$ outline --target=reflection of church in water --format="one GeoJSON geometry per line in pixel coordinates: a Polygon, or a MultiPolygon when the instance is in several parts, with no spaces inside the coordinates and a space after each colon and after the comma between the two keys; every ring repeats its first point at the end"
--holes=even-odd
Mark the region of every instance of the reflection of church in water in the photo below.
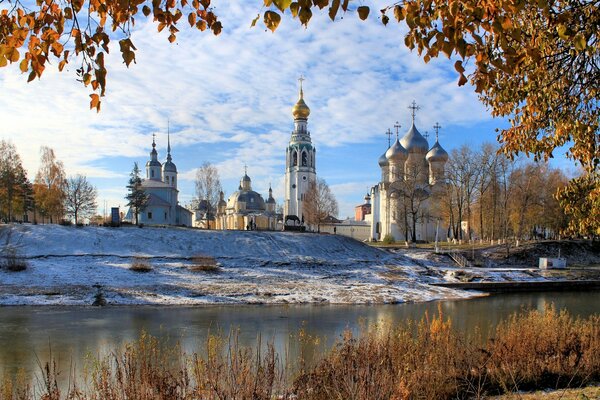
{"type": "Polygon", "coordinates": [[[412,112],[412,125],[401,139],[398,134],[399,124],[395,124],[396,132],[396,140],[379,159],[379,165],[381,169],[381,181],[371,188],[370,240],[381,240],[390,234],[396,240],[406,240],[406,234],[408,230],[408,241],[413,235],[413,225],[415,240],[435,241],[437,219],[434,215],[433,209],[434,203],[432,196],[444,188],[444,173],[445,165],[448,160],[448,154],[441,146],[438,139],[440,125],[436,123],[436,143],[430,148],[427,140],[418,130],[415,125],[415,114],[418,108],[414,101],[411,106],[412,112]],[[411,212],[418,209],[418,212],[411,212]]]}

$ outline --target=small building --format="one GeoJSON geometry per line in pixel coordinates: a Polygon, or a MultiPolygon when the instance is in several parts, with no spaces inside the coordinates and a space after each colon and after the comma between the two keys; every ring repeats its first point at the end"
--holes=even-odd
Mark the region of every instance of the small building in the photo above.
{"type": "MultiPolygon", "coordinates": [[[[167,158],[163,165],[158,159],[158,154],[154,137],[152,144],[152,149],[150,153],[150,159],[146,164],[146,177],[142,182],[142,187],[148,196],[148,202],[146,207],[138,216],[138,223],[148,225],[159,225],[192,226],[192,212],[179,204],[178,200],[177,177],[178,174],[176,165],[172,161],[170,141],[170,134],[168,137],[167,158]]],[[[130,208],[124,219],[130,222],[135,222],[134,210],[130,208]]]]}
{"type": "Polygon", "coordinates": [[[366,216],[371,214],[371,206],[370,202],[371,198],[369,193],[367,193],[364,198],[365,202],[365,203],[362,204],[355,207],[355,221],[365,221],[366,217],[366,216]]]}
{"type": "Polygon", "coordinates": [[[217,209],[216,222],[217,229],[228,230],[274,230],[278,229],[278,217],[276,213],[276,202],[272,194],[272,188],[269,186],[269,195],[266,202],[260,194],[252,190],[251,180],[247,173],[241,178],[238,190],[231,194],[225,203],[223,191],[220,194],[220,198],[217,209]]]}

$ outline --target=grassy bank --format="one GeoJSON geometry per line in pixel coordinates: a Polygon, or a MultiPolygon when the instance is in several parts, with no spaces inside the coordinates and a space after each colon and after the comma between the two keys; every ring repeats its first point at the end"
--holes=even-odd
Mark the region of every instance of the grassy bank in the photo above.
{"type": "MultiPolygon", "coordinates": [[[[68,389],[59,390],[59,374],[52,361],[41,363],[37,379],[21,376],[4,378],[0,392],[0,400],[128,399],[421,399],[481,398],[526,390],[576,388],[600,381],[600,316],[596,315],[585,319],[574,319],[569,314],[549,308],[545,312],[533,311],[514,315],[496,327],[492,338],[484,341],[476,332],[468,336],[457,332],[440,312],[419,322],[366,328],[363,334],[354,338],[349,332],[331,349],[308,366],[301,357],[294,366],[281,364],[273,346],[257,344],[256,348],[245,348],[238,344],[235,334],[227,338],[212,336],[196,354],[184,354],[179,346],[170,346],[146,334],[121,349],[112,349],[108,355],[86,359],[83,376],[69,379],[68,389]]],[[[318,340],[301,333],[298,341],[318,340]]]]}

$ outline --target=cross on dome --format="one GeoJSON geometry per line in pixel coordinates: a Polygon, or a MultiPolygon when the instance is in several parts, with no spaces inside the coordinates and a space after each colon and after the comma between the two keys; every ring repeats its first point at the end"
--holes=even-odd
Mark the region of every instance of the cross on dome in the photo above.
{"type": "Polygon", "coordinates": [[[401,127],[401,126],[397,120],[394,126],[394,127],[396,130],[396,138],[399,139],[399,130],[401,127]]]}
{"type": "Polygon", "coordinates": [[[154,147],[156,146],[155,139],[156,134],[154,133],[152,134],[153,138],[153,141],[152,146],[154,147]]]}
{"type": "Polygon", "coordinates": [[[302,74],[301,74],[299,78],[298,79],[298,80],[300,84],[300,95],[302,98],[303,94],[303,91],[302,84],[305,79],[302,74]]]}
{"type": "Polygon", "coordinates": [[[412,115],[412,120],[413,124],[414,124],[416,113],[420,108],[420,106],[418,106],[414,100],[413,100],[412,104],[407,108],[411,109],[412,115]]]}
{"type": "Polygon", "coordinates": [[[438,141],[439,135],[439,129],[443,128],[439,125],[439,124],[437,121],[436,124],[432,127],[435,129],[436,133],[436,141],[438,141]]]}
{"type": "Polygon", "coordinates": [[[428,131],[424,131],[426,132],[422,135],[426,138],[424,139],[428,139],[429,135],[428,131]]]}
{"type": "Polygon", "coordinates": [[[388,137],[388,148],[391,147],[391,136],[394,134],[392,133],[390,128],[388,128],[388,129],[385,133],[388,137]]]}

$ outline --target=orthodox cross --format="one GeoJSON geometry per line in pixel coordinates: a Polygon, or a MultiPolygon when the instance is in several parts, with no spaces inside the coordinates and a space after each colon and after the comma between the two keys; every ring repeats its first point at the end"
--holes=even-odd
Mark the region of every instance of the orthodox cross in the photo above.
{"type": "Polygon", "coordinates": [[[248,165],[244,164],[245,175],[247,175],[247,166],[248,165]]]}
{"type": "Polygon", "coordinates": [[[299,78],[298,79],[298,80],[300,84],[300,92],[302,95],[302,84],[305,79],[302,74],[301,74],[299,78]]]}
{"type": "Polygon", "coordinates": [[[424,135],[422,136],[424,136],[427,141],[429,136],[429,135],[428,131],[425,131],[424,135]]]}
{"type": "Polygon", "coordinates": [[[416,113],[416,111],[420,109],[420,106],[417,106],[415,101],[413,100],[412,104],[407,108],[411,109],[412,114],[412,118],[413,124],[415,119],[416,113]]]}
{"type": "Polygon", "coordinates": [[[386,133],[385,133],[388,137],[388,148],[391,147],[391,137],[393,134],[389,128],[388,129],[386,133]]]}
{"type": "Polygon", "coordinates": [[[152,134],[153,138],[153,144],[155,144],[155,138],[156,134],[154,133],[152,134]]]}
{"type": "Polygon", "coordinates": [[[438,141],[439,131],[442,127],[440,126],[438,122],[436,122],[436,124],[432,127],[435,129],[436,133],[436,141],[438,141]]]}
{"type": "Polygon", "coordinates": [[[397,120],[394,126],[394,127],[396,130],[396,137],[398,140],[399,136],[399,128],[401,128],[401,126],[397,120]]]}

